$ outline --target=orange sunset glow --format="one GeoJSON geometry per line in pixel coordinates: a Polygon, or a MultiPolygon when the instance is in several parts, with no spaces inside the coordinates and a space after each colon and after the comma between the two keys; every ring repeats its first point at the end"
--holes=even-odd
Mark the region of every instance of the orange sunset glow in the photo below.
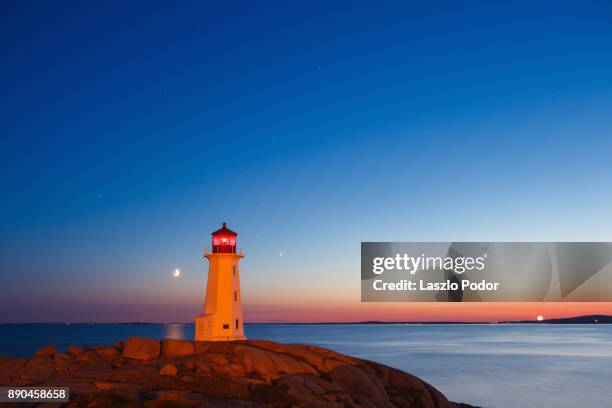
{"type": "Polygon", "coordinates": [[[504,302],[472,303],[351,303],[340,303],[332,301],[304,302],[297,301],[290,305],[283,305],[272,303],[252,305],[248,307],[246,315],[250,322],[256,323],[271,322],[341,322],[378,321],[417,322],[421,321],[478,322],[491,322],[525,320],[535,320],[541,314],[545,319],[600,314],[612,314],[612,302],[582,303],[542,302],[508,303],[504,302]]]}

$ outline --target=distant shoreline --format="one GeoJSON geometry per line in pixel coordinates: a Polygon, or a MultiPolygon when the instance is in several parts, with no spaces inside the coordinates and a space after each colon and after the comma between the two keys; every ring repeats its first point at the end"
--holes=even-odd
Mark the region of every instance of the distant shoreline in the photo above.
{"type": "MultiPolygon", "coordinates": [[[[369,321],[347,322],[270,322],[244,323],[250,325],[353,325],[489,325],[512,324],[612,324],[612,315],[587,315],[585,316],[579,316],[562,318],[546,319],[540,321],[536,320],[504,321],[481,322],[469,321],[369,321]]],[[[147,325],[170,324],[190,324],[194,322],[118,322],[114,323],[110,322],[26,322],[22,323],[12,322],[7,322],[0,325],[14,325],[37,324],[60,325],[147,325]]]]}

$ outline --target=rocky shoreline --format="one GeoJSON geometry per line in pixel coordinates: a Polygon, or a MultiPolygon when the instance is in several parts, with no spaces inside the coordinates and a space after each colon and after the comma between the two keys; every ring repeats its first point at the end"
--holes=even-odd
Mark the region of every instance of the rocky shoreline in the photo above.
{"type": "Polygon", "coordinates": [[[53,344],[40,349],[32,359],[0,357],[0,386],[66,386],[70,388],[71,400],[68,406],[85,407],[313,407],[343,407],[466,408],[470,405],[450,402],[435,388],[414,376],[381,364],[351,357],[326,349],[309,345],[282,344],[261,340],[252,340],[229,342],[200,342],[167,339],[160,341],[146,338],[132,337],[113,346],[97,347],[70,346],[66,353],[57,352],[53,344]]]}

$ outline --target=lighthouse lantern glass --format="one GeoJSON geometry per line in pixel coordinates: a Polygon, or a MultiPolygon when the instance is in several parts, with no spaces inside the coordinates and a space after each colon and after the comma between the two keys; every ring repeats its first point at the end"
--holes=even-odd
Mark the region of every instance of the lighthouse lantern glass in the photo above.
{"type": "Polygon", "coordinates": [[[212,233],[212,243],[213,253],[236,253],[236,238],[237,234],[226,227],[225,223],[221,229],[212,233]]]}

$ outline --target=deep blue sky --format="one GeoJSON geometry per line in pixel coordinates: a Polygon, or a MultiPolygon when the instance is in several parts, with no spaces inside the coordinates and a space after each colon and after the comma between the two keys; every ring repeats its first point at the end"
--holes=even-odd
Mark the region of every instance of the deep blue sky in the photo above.
{"type": "Polygon", "coordinates": [[[190,320],[200,306],[207,265],[200,257],[212,231],[224,220],[239,233],[239,244],[248,252],[241,272],[248,319],[291,320],[280,309],[290,301],[292,307],[337,299],[345,305],[359,302],[359,242],[369,240],[612,240],[612,7],[604,2],[455,2],[427,4],[404,2],[177,2],[49,2],[3,1],[0,25],[2,52],[0,67],[2,198],[0,202],[0,321],[89,320],[190,320]],[[168,279],[175,265],[185,271],[180,281],[168,279]]]}

